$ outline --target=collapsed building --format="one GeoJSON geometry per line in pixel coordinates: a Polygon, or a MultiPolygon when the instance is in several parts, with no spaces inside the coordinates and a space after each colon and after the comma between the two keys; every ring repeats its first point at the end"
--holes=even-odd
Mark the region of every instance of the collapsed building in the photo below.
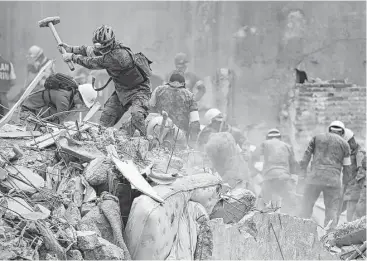
{"type": "Polygon", "coordinates": [[[204,157],[193,157],[190,151],[169,151],[160,147],[150,150],[147,140],[140,137],[128,137],[124,131],[111,128],[105,129],[96,124],[83,122],[78,128],[70,122],[64,130],[54,129],[51,133],[26,132],[24,127],[7,124],[1,128],[0,137],[1,157],[0,180],[0,259],[13,260],[21,259],[34,260],[104,260],[185,259],[189,260],[226,259],[293,259],[297,260],[336,259],[342,257],[364,258],[365,236],[359,237],[347,245],[340,243],[346,236],[366,232],[366,218],[339,228],[332,234],[328,234],[320,241],[317,231],[317,224],[311,220],[306,220],[279,213],[279,209],[269,207],[257,209],[255,193],[243,188],[230,189],[224,185],[223,178],[203,167],[204,157]]]}
{"type": "Polygon", "coordinates": [[[366,87],[357,85],[340,80],[322,81],[314,82],[297,83],[288,93],[287,101],[281,113],[281,125],[285,133],[289,135],[290,141],[294,147],[296,155],[301,156],[313,135],[324,132],[329,124],[334,120],[339,120],[343,122],[345,126],[353,131],[358,142],[364,147],[366,136],[366,87]]]}

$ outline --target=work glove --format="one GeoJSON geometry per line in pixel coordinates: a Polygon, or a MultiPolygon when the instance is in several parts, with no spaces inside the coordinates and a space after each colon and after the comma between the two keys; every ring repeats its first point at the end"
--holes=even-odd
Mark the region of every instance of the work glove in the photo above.
{"type": "Polygon", "coordinates": [[[69,62],[72,61],[72,55],[74,54],[70,53],[64,53],[66,54],[62,54],[63,59],[65,62],[69,62]]]}
{"type": "Polygon", "coordinates": [[[61,51],[62,46],[63,47],[67,53],[72,53],[72,47],[66,44],[66,43],[62,43],[58,45],[59,50],[61,51]]]}

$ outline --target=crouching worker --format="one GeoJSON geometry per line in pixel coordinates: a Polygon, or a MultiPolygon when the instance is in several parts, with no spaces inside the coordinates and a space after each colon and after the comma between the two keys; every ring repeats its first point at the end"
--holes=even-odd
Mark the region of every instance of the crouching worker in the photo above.
{"type": "Polygon", "coordinates": [[[256,173],[254,164],[262,155],[264,158],[264,164],[262,174],[264,181],[263,180],[261,191],[263,199],[266,203],[270,201],[276,203],[275,205],[279,206],[278,201],[281,200],[284,202],[281,212],[289,214],[295,214],[294,211],[296,207],[295,197],[294,193],[295,189],[292,181],[291,174],[296,174],[297,164],[292,147],[288,144],[282,141],[280,132],[276,129],[269,130],[265,141],[253,152],[251,162],[252,172],[256,173]]]}
{"type": "Polygon", "coordinates": [[[232,135],[241,151],[244,144],[245,145],[246,138],[245,137],[241,132],[240,130],[234,127],[233,127],[226,123],[223,115],[222,112],[217,109],[214,108],[209,110],[205,113],[205,120],[210,123],[206,126],[205,126],[203,130],[199,133],[197,142],[198,146],[202,149],[208,141],[209,140],[209,136],[213,133],[224,132],[228,132],[232,135]]]}
{"type": "Polygon", "coordinates": [[[61,73],[54,74],[51,74],[45,81],[44,88],[30,95],[23,103],[21,106],[20,120],[25,121],[29,121],[27,129],[34,130],[35,124],[30,121],[29,116],[37,116],[53,123],[60,124],[71,114],[68,111],[80,109],[84,106],[88,108],[92,107],[97,97],[97,93],[90,84],[78,85],[72,77],[61,73]]]}
{"type": "MultiPolygon", "coordinates": [[[[152,96],[149,103],[152,110],[158,113],[167,112],[168,116],[172,121],[172,122],[179,130],[183,131],[187,141],[190,145],[194,145],[197,139],[197,137],[200,131],[200,126],[198,108],[196,101],[194,99],[194,95],[190,91],[185,88],[185,77],[179,72],[177,71],[172,74],[168,83],[164,85],[157,87],[152,94],[152,96]]],[[[180,135],[172,128],[171,128],[174,135],[180,135]]]]}

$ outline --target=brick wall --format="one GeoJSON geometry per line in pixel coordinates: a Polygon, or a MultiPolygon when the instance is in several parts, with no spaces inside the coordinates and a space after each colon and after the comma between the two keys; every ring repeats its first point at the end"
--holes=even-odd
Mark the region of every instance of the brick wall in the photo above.
{"type": "Polygon", "coordinates": [[[290,100],[288,110],[289,116],[288,121],[291,140],[295,147],[296,152],[299,156],[303,154],[309,140],[316,134],[325,132],[329,124],[335,120],[339,120],[343,122],[345,126],[353,131],[357,140],[365,146],[366,132],[366,87],[357,86],[352,84],[336,83],[334,84],[328,83],[326,84],[297,84],[290,94],[290,100]]]}

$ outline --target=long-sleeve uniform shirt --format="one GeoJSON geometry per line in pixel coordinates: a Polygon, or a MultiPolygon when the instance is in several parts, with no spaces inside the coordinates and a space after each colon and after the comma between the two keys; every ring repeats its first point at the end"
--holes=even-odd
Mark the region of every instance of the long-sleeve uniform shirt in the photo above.
{"type": "Polygon", "coordinates": [[[176,126],[187,133],[189,130],[190,117],[190,113],[198,111],[197,103],[194,99],[193,95],[190,91],[183,87],[180,88],[172,87],[167,84],[158,87],[153,91],[152,96],[150,100],[150,105],[153,110],[160,113],[164,110],[168,113],[168,115],[176,126]]]}
{"type": "Polygon", "coordinates": [[[98,56],[95,55],[93,47],[84,45],[76,47],[73,47],[72,61],[86,68],[94,70],[99,70],[106,69],[107,73],[113,79],[118,97],[122,105],[124,106],[130,102],[133,97],[140,96],[150,98],[151,90],[149,80],[145,81],[136,85],[131,85],[129,86],[121,81],[121,76],[125,76],[126,72],[134,67],[134,63],[132,58],[126,49],[122,48],[122,44],[117,43],[115,48],[106,54],[98,56]]]}
{"type": "MultiPolygon", "coordinates": [[[[222,131],[223,132],[227,132],[231,133],[237,143],[241,148],[242,146],[246,140],[246,139],[239,129],[238,129],[227,124],[224,124],[222,131]]],[[[204,127],[204,129],[199,133],[197,142],[199,147],[201,147],[205,145],[208,141],[209,140],[209,136],[213,133],[217,133],[218,131],[209,124],[208,126],[204,127]]]]}
{"type": "Polygon", "coordinates": [[[260,156],[264,156],[264,163],[262,173],[264,180],[279,179],[288,179],[291,177],[290,175],[295,173],[297,168],[297,163],[295,159],[294,152],[290,145],[278,139],[270,139],[263,142],[254,152],[252,156],[252,163],[256,162],[260,156]]]}
{"type": "Polygon", "coordinates": [[[348,166],[351,164],[350,155],[350,149],[348,143],[343,138],[336,134],[333,133],[319,134],[312,138],[304,155],[300,163],[301,169],[305,172],[307,171],[307,167],[310,161],[312,156],[311,171],[306,177],[306,184],[312,184],[333,187],[341,187],[341,174],[343,166],[348,166]]]}
{"type": "MultiPolygon", "coordinates": [[[[21,118],[25,118],[27,114],[25,113],[30,112],[36,115],[40,113],[43,119],[56,113],[65,112],[71,110],[74,104],[80,104],[82,103],[78,95],[72,93],[72,91],[68,91],[63,89],[52,89],[50,90],[41,90],[32,94],[23,102],[22,107],[22,113],[21,118]],[[48,109],[47,113],[45,111],[48,109]]],[[[63,122],[69,114],[67,113],[63,113],[50,119],[49,121],[59,123],[63,122]]]]}

